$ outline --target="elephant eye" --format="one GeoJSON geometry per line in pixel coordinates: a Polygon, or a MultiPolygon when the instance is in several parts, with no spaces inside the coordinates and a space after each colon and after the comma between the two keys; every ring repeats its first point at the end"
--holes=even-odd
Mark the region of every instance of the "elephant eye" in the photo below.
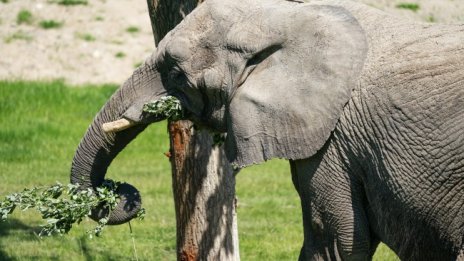
{"type": "Polygon", "coordinates": [[[186,82],[186,78],[184,74],[177,70],[174,70],[169,73],[169,80],[174,84],[178,86],[179,85],[184,85],[186,82]]]}
{"type": "Polygon", "coordinates": [[[247,61],[247,63],[246,67],[252,66],[256,66],[258,64],[262,62],[270,56],[282,48],[282,46],[280,45],[272,45],[268,47],[255,54],[251,59],[247,61]]]}
{"type": "Polygon", "coordinates": [[[247,62],[241,76],[239,81],[238,82],[238,86],[240,86],[245,82],[247,78],[259,64],[265,60],[273,54],[282,48],[282,46],[280,45],[272,45],[262,50],[251,57],[247,62]]]}

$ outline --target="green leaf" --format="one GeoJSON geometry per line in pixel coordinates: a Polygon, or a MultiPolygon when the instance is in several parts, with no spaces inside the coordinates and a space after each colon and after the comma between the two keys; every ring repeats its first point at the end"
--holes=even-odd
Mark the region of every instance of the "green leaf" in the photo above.
{"type": "Polygon", "coordinates": [[[170,120],[181,120],[184,116],[184,112],[180,102],[178,99],[172,96],[165,96],[157,100],[146,103],[143,107],[143,111],[147,113],[151,114],[157,117],[166,118],[170,120]]]}
{"type": "MultiPolygon", "coordinates": [[[[39,236],[50,236],[56,234],[62,235],[68,233],[74,223],[80,223],[84,218],[90,214],[92,209],[99,205],[112,210],[118,203],[119,197],[116,191],[118,187],[121,183],[110,180],[105,180],[102,185],[96,189],[96,193],[89,188],[84,190],[79,190],[79,184],[69,184],[65,186],[57,182],[56,184],[48,187],[25,189],[20,193],[14,193],[6,196],[4,201],[0,201],[0,214],[2,220],[6,220],[16,207],[24,211],[29,209],[34,208],[40,213],[43,219],[46,219],[46,224],[43,225],[39,236]]],[[[99,237],[108,221],[108,216],[99,219],[97,227],[89,232],[99,237]]]]}

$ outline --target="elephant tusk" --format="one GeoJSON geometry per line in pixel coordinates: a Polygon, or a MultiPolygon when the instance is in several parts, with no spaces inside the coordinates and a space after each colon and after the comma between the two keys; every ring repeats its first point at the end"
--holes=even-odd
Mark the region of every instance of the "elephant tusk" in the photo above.
{"type": "Polygon", "coordinates": [[[102,124],[102,128],[105,133],[116,132],[118,132],[124,130],[133,126],[137,124],[136,123],[127,119],[123,118],[112,122],[104,123],[102,124]]]}

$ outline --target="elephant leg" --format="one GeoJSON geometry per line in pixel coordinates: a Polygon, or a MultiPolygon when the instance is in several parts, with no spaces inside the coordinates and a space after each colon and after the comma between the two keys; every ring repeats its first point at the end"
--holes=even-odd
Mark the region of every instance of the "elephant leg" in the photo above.
{"type": "MultiPolygon", "coordinates": [[[[325,155],[321,152],[311,158],[290,162],[293,182],[301,200],[304,230],[304,241],[299,260],[370,260],[379,241],[371,238],[368,221],[364,209],[365,199],[362,185],[351,178],[342,169],[341,165],[325,161],[325,155]]],[[[332,154],[331,160],[335,159],[332,154]]]]}

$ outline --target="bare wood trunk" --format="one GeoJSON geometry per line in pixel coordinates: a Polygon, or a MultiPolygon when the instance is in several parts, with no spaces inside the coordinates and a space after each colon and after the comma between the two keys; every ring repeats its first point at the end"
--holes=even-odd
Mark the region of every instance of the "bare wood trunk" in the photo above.
{"type": "MultiPolygon", "coordinates": [[[[193,124],[189,121],[179,121],[169,123],[170,142],[171,146],[170,156],[172,168],[173,191],[175,203],[177,231],[177,260],[239,260],[239,252],[235,197],[235,173],[226,158],[223,147],[213,147],[213,138],[207,131],[198,131],[193,128],[193,124]]],[[[147,0],[150,17],[156,45],[172,29],[203,0],[147,0]]]]}
{"type": "Polygon", "coordinates": [[[205,131],[195,131],[189,121],[182,121],[169,124],[169,130],[171,134],[171,155],[173,170],[173,189],[176,209],[177,229],[177,240],[178,260],[239,260],[235,205],[235,180],[232,170],[227,161],[222,148],[212,148],[213,144],[212,137],[205,131]]]}

